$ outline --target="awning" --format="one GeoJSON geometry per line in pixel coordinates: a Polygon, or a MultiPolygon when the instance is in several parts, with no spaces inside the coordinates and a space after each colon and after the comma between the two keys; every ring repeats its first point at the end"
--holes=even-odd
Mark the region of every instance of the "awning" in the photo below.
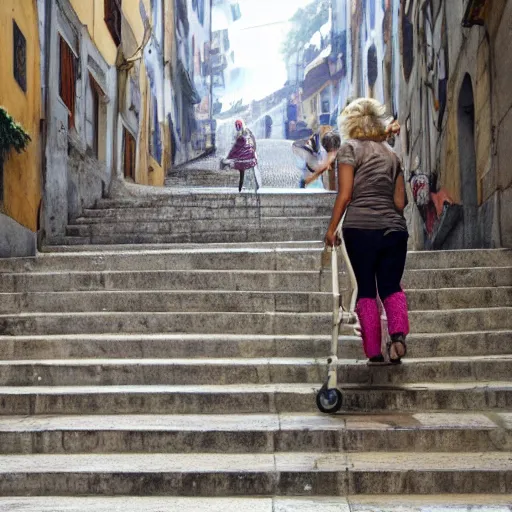
{"type": "Polygon", "coordinates": [[[309,64],[306,67],[304,72],[305,74],[306,75],[316,67],[319,66],[324,63],[325,59],[326,59],[330,56],[331,52],[331,45],[328,45],[325,49],[321,51],[319,55],[309,64]]]}
{"type": "Polygon", "coordinates": [[[182,88],[182,92],[186,99],[193,105],[201,103],[201,98],[194,85],[192,81],[188,72],[180,59],[178,61],[178,73],[180,84],[182,88]]]}
{"type": "Polygon", "coordinates": [[[303,86],[303,96],[302,94],[303,101],[319,91],[331,80],[331,76],[329,66],[325,57],[321,63],[309,71],[305,78],[303,86]]]}

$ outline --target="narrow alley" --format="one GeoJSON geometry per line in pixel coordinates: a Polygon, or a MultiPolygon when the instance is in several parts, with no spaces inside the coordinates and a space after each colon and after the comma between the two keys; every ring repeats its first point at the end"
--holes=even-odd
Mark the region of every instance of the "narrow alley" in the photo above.
{"type": "Polygon", "coordinates": [[[0,95],[0,512],[512,512],[512,177],[508,139],[512,124],[512,3],[506,0],[361,0],[1,0],[0,11],[1,74],[0,95]],[[383,245],[363,245],[362,232],[382,235],[383,245]],[[373,264],[368,295],[361,269],[369,260],[373,264]],[[394,289],[385,295],[381,284],[399,269],[394,289]],[[384,267],[385,246],[397,233],[399,239],[384,267]]]}

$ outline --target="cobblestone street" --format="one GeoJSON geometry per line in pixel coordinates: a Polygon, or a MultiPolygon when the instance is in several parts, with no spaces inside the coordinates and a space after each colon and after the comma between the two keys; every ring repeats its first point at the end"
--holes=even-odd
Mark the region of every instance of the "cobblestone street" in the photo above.
{"type": "MultiPolygon", "coordinates": [[[[291,141],[285,140],[266,139],[257,141],[257,150],[260,170],[262,174],[263,188],[298,188],[301,175],[300,171],[295,164],[295,159],[291,149],[291,141]]],[[[180,167],[180,175],[185,172],[189,174],[202,171],[217,172],[221,175],[228,171],[219,171],[219,163],[226,155],[220,148],[214,155],[192,162],[184,166],[180,167]]],[[[252,173],[249,172],[245,181],[245,188],[252,188],[252,173]]],[[[214,182],[209,185],[215,186],[214,182]]]]}

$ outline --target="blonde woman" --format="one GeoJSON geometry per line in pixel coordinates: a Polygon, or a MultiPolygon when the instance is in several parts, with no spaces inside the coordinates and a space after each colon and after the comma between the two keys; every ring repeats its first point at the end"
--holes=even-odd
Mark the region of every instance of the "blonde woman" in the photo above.
{"type": "Polygon", "coordinates": [[[339,190],[326,236],[326,243],[331,246],[339,242],[336,238],[336,229],[346,210],[343,228],[343,235],[358,284],[358,298],[356,309],[361,327],[364,349],[370,363],[383,363],[385,359],[381,351],[381,325],[377,297],[378,293],[386,311],[390,341],[387,347],[390,362],[397,364],[406,354],[406,337],[409,332],[408,311],[406,297],[400,285],[406,259],[408,234],[403,211],[406,205],[405,183],[401,163],[398,157],[386,142],[387,138],[400,130],[398,123],[386,115],[385,107],[374,99],[360,98],[350,103],[341,114],[339,119],[340,131],[345,140],[338,153],[339,190]]]}

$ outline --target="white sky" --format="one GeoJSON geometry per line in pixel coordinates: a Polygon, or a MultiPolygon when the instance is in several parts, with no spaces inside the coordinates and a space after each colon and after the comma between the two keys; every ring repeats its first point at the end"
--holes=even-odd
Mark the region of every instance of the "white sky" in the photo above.
{"type": "Polygon", "coordinates": [[[313,0],[239,0],[242,18],[230,27],[230,36],[231,46],[235,53],[235,65],[248,69],[242,84],[233,91],[228,91],[222,99],[224,109],[229,108],[230,102],[235,101],[241,98],[247,103],[254,99],[260,99],[281,88],[287,79],[286,67],[280,52],[281,45],[290,27],[289,20],[299,8],[309,4],[313,0]]]}

